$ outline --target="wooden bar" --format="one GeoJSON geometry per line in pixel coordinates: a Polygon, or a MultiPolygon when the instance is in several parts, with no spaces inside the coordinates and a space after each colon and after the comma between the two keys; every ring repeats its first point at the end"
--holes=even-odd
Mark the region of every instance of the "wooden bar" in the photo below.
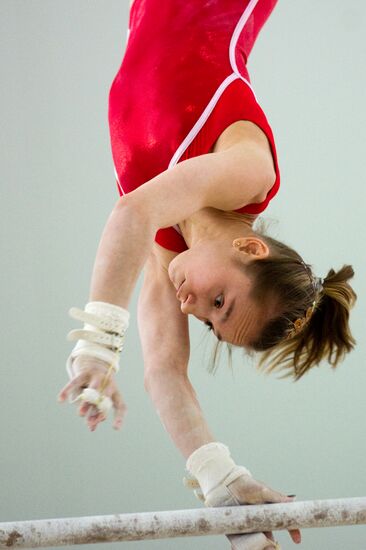
{"type": "Polygon", "coordinates": [[[233,534],[302,528],[332,527],[346,525],[366,524],[366,497],[243,506],[154,512],[120,514],[101,516],[49,519],[0,523],[0,548],[30,548],[124,541],[130,541],[195,536],[233,534]]]}

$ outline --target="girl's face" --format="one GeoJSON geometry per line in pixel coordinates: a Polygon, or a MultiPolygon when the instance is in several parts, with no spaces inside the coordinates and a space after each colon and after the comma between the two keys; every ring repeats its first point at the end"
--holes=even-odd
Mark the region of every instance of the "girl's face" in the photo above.
{"type": "Polygon", "coordinates": [[[211,327],[218,339],[244,347],[249,345],[257,336],[265,320],[260,309],[249,296],[251,291],[252,283],[248,276],[240,269],[239,262],[243,264],[253,259],[252,255],[239,250],[236,246],[229,247],[226,242],[219,244],[216,240],[211,243],[206,243],[199,244],[175,257],[170,264],[168,270],[170,278],[177,291],[177,298],[181,303],[181,311],[185,314],[192,314],[197,318],[211,327]]]}

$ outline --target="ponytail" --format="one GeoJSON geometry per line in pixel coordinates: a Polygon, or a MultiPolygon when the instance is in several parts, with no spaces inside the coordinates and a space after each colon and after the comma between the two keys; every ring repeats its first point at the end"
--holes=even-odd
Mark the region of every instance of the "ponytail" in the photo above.
{"type": "Polygon", "coordinates": [[[351,266],[345,265],[336,273],[332,268],[328,273],[323,282],[323,294],[318,311],[318,321],[316,315],[314,318],[314,328],[310,325],[313,332],[322,330],[323,338],[319,344],[322,349],[322,356],[327,357],[328,362],[334,367],[343,359],[345,354],[352,350],[356,343],[350,331],[349,324],[350,309],[354,305],[356,298],[355,293],[347,281],[354,276],[354,272],[351,266]]]}
{"type": "MultiPolygon", "coordinates": [[[[356,299],[356,295],[348,282],[354,275],[353,267],[345,265],[336,273],[332,268],[322,282],[315,299],[302,318],[292,320],[287,335],[274,345],[265,350],[260,360],[259,367],[263,367],[271,358],[271,365],[265,370],[270,371],[278,369],[289,371],[283,377],[293,376],[297,380],[303,376],[309,369],[326,359],[332,367],[336,367],[346,354],[353,349],[355,342],[350,330],[349,323],[350,310],[356,299]]],[[[270,332],[273,332],[274,325],[284,325],[284,318],[289,317],[288,307],[286,312],[282,313],[281,317],[270,321],[263,331],[268,333],[268,329],[272,326],[270,332]]],[[[253,347],[259,351],[265,347],[254,343],[253,347]]],[[[302,305],[302,311],[306,310],[302,305]]]]}

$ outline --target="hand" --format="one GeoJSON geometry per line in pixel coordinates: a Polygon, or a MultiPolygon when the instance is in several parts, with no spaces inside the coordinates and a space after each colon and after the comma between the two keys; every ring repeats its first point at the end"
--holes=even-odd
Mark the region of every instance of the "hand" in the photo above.
{"type": "MultiPolygon", "coordinates": [[[[254,479],[249,471],[244,466],[237,466],[231,457],[227,446],[219,442],[211,442],[196,449],[187,459],[186,468],[194,480],[185,484],[196,490],[196,496],[204,501],[206,506],[230,506],[242,504],[260,504],[282,502],[291,502],[293,497],[284,495],[271,489],[262,483],[254,479]]],[[[267,545],[265,540],[259,541],[258,548],[264,549],[272,547],[270,542],[274,541],[272,533],[264,533],[269,540],[267,545]]],[[[290,536],[295,543],[301,543],[301,532],[297,530],[289,530],[290,536]]],[[[232,541],[233,549],[240,548],[240,540],[236,539],[237,545],[232,541]]],[[[242,548],[249,547],[250,540],[246,546],[244,535],[242,548]]]]}
{"type": "MultiPolygon", "coordinates": [[[[214,490],[208,493],[206,499],[196,478],[189,477],[185,477],[183,481],[186,488],[193,489],[197,498],[205,503],[206,506],[216,507],[223,506],[233,506],[243,504],[259,504],[271,502],[291,502],[294,497],[283,495],[270,489],[265,485],[253,479],[250,474],[241,474],[246,476],[248,479],[238,478],[234,481],[229,483],[223,487],[221,485],[214,490]]],[[[232,535],[226,535],[230,542],[232,550],[263,550],[280,549],[276,543],[272,532],[265,532],[263,533],[255,533],[232,535]]],[[[301,535],[299,530],[290,530],[289,532],[293,541],[296,543],[301,543],[301,535]]],[[[242,467],[235,467],[242,471],[247,470],[242,467]]]]}
{"type": "MultiPolygon", "coordinates": [[[[205,502],[206,506],[220,506],[224,501],[226,505],[253,504],[259,504],[283,502],[292,502],[294,498],[283,494],[273,490],[261,482],[254,479],[251,475],[241,472],[241,467],[235,466],[236,472],[231,472],[229,476],[221,482],[219,486],[212,490],[206,495],[205,502]]],[[[301,542],[301,532],[297,529],[288,531],[293,541],[297,544],[301,542]]],[[[269,539],[274,540],[272,533],[264,533],[269,539]]]]}
{"type": "MultiPolygon", "coordinates": [[[[226,486],[226,489],[233,499],[233,504],[263,504],[279,502],[292,502],[295,497],[284,495],[271,489],[259,481],[247,474],[242,474],[226,486]]],[[[289,530],[289,533],[294,543],[299,544],[301,541],[301,532],[297,529],[289,530]]],[[[213,493],[216,491],[211,491],[211,495],[207,495],[211,501],[215,498],[213,493]]],[[[211,503],[209,506],[213,506],[211,503]]]]}
{"type": "Polygon", "coordinates": [[[115,382],[115,377],[114,373],[106,362],[96,358],[85,356],[80,356],[73,359],[73,370],[76,375],[64,387],[59,394],[58,398],[59,402],[63,402],[68,398],[74,401],[81,401],[79,412],[80,416],[86,417],[87,425],[92,432],[97,428],[98,424],[106,419],[106,414],[99,410],[97,406],[85,400],[82,401],[79,397],[86,388],[97,390],[105,397],[111,399],[114,410],[114,417],[113,428],[120,429],[126,409],[125,404],[115,382]]]}

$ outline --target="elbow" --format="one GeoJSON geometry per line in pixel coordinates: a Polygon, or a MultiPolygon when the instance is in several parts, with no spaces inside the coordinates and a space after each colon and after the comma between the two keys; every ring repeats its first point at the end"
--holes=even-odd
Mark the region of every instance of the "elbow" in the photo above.
{"type": "Polygon", "coordinates": [[[270,166],[267,167],[267,170],[265,174],[266,188],[265,198],[276,182],[277,176],[276,170],[274,165],[272,161],[270,166]]]}
{"type": "Polygon", "coordinates": [[[258,173],[259,182],[258,183],[258,187],[260,191],[253,202],[257,203],[261,203],[266,200],[268,194],[274,185],[277,177],[275,169],[272,163],[272,166],[261,166],[260,174],[258,173]]]}
{"type": "Polygon", "coordinates": [[[142,217],[142,210],[139,206],[138,201],[136,201],[131,193],[120,197],[115,205],[113,212],[121,216],[127,216],[132,219],[138,219],[142,217]]]}
{"type": "Polygon", "coordinates": [[[149,232],[154,239],[157,229],[158,229],[148,215],[146,210],[138,197],[134,196],[134,191],[119,198],[111,214],[119,218],[124,218],[128,219],[131,225],[149,232]]]}
{"type": "Polygon", "coordinates": [[[272,155],[266,155],[265,161],[263,161],[263,171],[262,175],[263,181],[263,189],[262,198],[261,202],[265,200],[269,192],[275,184],[277,177],[276,169],[274,161],[272,155]]]}

